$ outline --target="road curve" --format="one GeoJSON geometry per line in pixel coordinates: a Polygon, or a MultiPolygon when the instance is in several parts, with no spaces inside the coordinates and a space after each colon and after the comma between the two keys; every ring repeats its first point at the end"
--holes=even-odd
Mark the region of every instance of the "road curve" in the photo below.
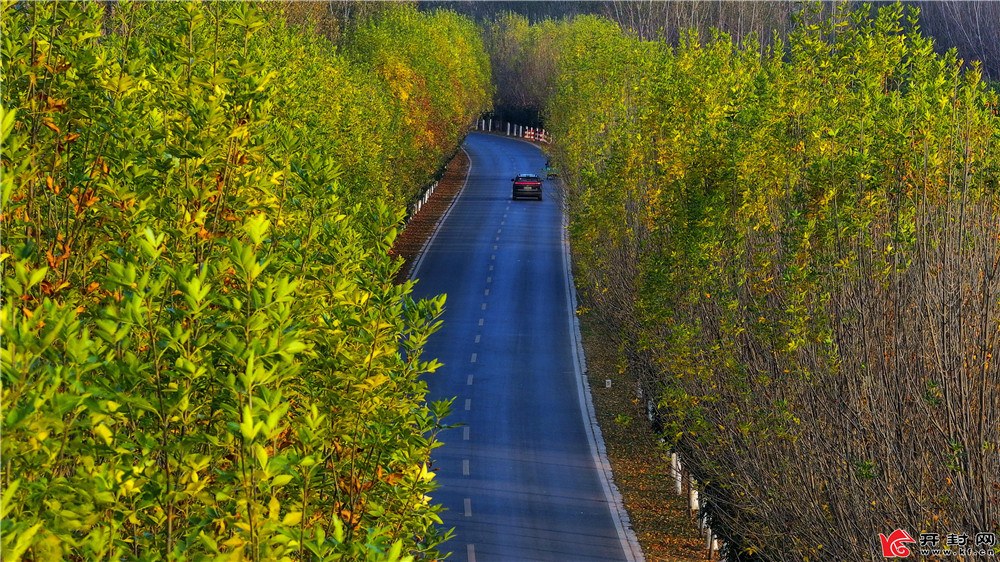
{"type": "Polygon", "coordinates": [[[541,173],[545,158],[537,147],[510,138],[470,133],[464,147],[472,161],[466,185],[417,263],[413,276],[418,279],[415,296],[448,295],[443,327],[428,343],[425,357],[437,357],[445,366],[429,377],[429,401],[456,397],[450,423],[466,424],[441,435],[445,445],[435,451],[434,464],[440,486],[432,500],[445,506],[444,527],[455,527],[455,537],[443,546],[456,561],[531,560],[633,560],[641,556],[613,508],[586,429],[574,353],[560,199],[551,185],[545,185],[544,201],[511,200],[511,177],[522,172],[541,173]]]}

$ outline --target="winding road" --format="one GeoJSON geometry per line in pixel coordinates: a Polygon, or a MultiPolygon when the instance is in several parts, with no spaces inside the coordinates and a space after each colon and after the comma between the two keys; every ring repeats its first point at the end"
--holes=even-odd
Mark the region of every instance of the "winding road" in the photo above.
{"type": "Polygon", "coordinates": [[[418,279],[415,296],[448,295],[443,327],[428,343],[424,356],[438,358],[445,366],[428,377],[430,401],[456,397],[450,423],[465,424],[441,434],[445,445],[435,451],[434,462],[440,486],[432,500],[445,506],[444,528],[455,527],[455,537],[443,546],[454,551],[450,560],[489,561],[569,560],[580,561],[641,560],[642,555],[627,522],[604,459],[600,437],[590,414],[575,329],[560,196],[547,181],[543,201],[511,200],[511,177],[520,172],[541,172],[545,159],[538,147],[510,138],[470,133],[464,147],[472,162],[466,184],[415,265],[413,277],[418,279]]]}

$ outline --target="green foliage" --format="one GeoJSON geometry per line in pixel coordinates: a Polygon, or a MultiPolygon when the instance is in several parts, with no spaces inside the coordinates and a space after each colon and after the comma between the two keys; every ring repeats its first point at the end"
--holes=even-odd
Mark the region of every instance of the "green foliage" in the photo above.
{"type": "Polygon", "coordinates": [[[99,3],[3,3],[2,310],[2,557],[6,559],[197,559],[401,560],[437,556],[439,511],[428,496],[436,486],[427,463],[451,404],[426,402],[423,376],[439,366],[421,358],[421,349],[438,326],[445,297],[414,302],[411,283],[392,284],[399,264],[389,253],[406,201],[435,170],[488,99],[482,49],[466,21],[444,13],[426,16],[402,8],[383,24],[394,30],[396,17],[420,22],[396,44],[410,48],[453,40],[460,46],[445,54],[423,51],[421,64],[408,69],[431,114],[447,120],[429,134],[425,122],[398,123],[392,118],[406,110],[374,62],[337,55],[324,40],[285,23],[278,5],[250,3],[118,3],[110,20],[99,3]],[[462,71],[464,90],[454,90],[428,72],[462,71]]]}
{"type": "Polygon", "coordinates": [[[555,90],[545,109],[557,145],[554,150],[570,190],[571,233],[584,302],[617,331],[629,370],[660,395],[667,435],[709,486],[708,503],[725,506],[712,518],[731,542],[772,559],[822,559],[817,545],[846,559],[867,559],[872,551],[866,541],[885,528],[996,530],[1000,435],[994,420],[1000,413],[996,345],[1000,338],[1000,219],[998,94],[982,83],[975,64],[964,72],[953,54],[938,56],[899,6],[886,6],[875,13],[842,11],[827,21],[805,16],[787,42],[763,50],[751,39],[739,46],[723,33],[705,39],[689,33],[676,48],[632,38],[604,19],[582,18],[551,28],[557,45],[555,90]]]}

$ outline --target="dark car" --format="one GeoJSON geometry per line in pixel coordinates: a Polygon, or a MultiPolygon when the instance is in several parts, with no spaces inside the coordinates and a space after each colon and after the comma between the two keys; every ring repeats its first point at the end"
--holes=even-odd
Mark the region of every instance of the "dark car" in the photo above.
{"type": "Polygon", "coordinates": [[[533,197],[539,200],[542,200],[542,180],[537,174],[518,174],[513,180],[512,198],[516,199],[519,197],[533,197]]]}

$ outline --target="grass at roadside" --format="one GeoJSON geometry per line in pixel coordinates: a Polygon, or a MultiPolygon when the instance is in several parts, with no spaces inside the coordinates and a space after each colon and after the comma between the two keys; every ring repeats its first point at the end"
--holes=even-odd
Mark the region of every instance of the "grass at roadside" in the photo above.
{"type": "Polygon", "coordinates": [[[623,498],[634,530],[647,560],[682,562],[707,559],[707,552],[694,520],[688,513],[686,500],[674,494],[669,472],[669,460],[659,448],[659,438],[649,427],[643,407],[636,402],[635,385],[628,373],[621,374],[617,368],[616,351],[610,344],[601,324],[594,315],[583,314],[580,319],[590,384],[596,413],[613,471],[616,485],[623,498]],[[613,381],[610,388],[605,387],[607,378],[613,381]]]}

